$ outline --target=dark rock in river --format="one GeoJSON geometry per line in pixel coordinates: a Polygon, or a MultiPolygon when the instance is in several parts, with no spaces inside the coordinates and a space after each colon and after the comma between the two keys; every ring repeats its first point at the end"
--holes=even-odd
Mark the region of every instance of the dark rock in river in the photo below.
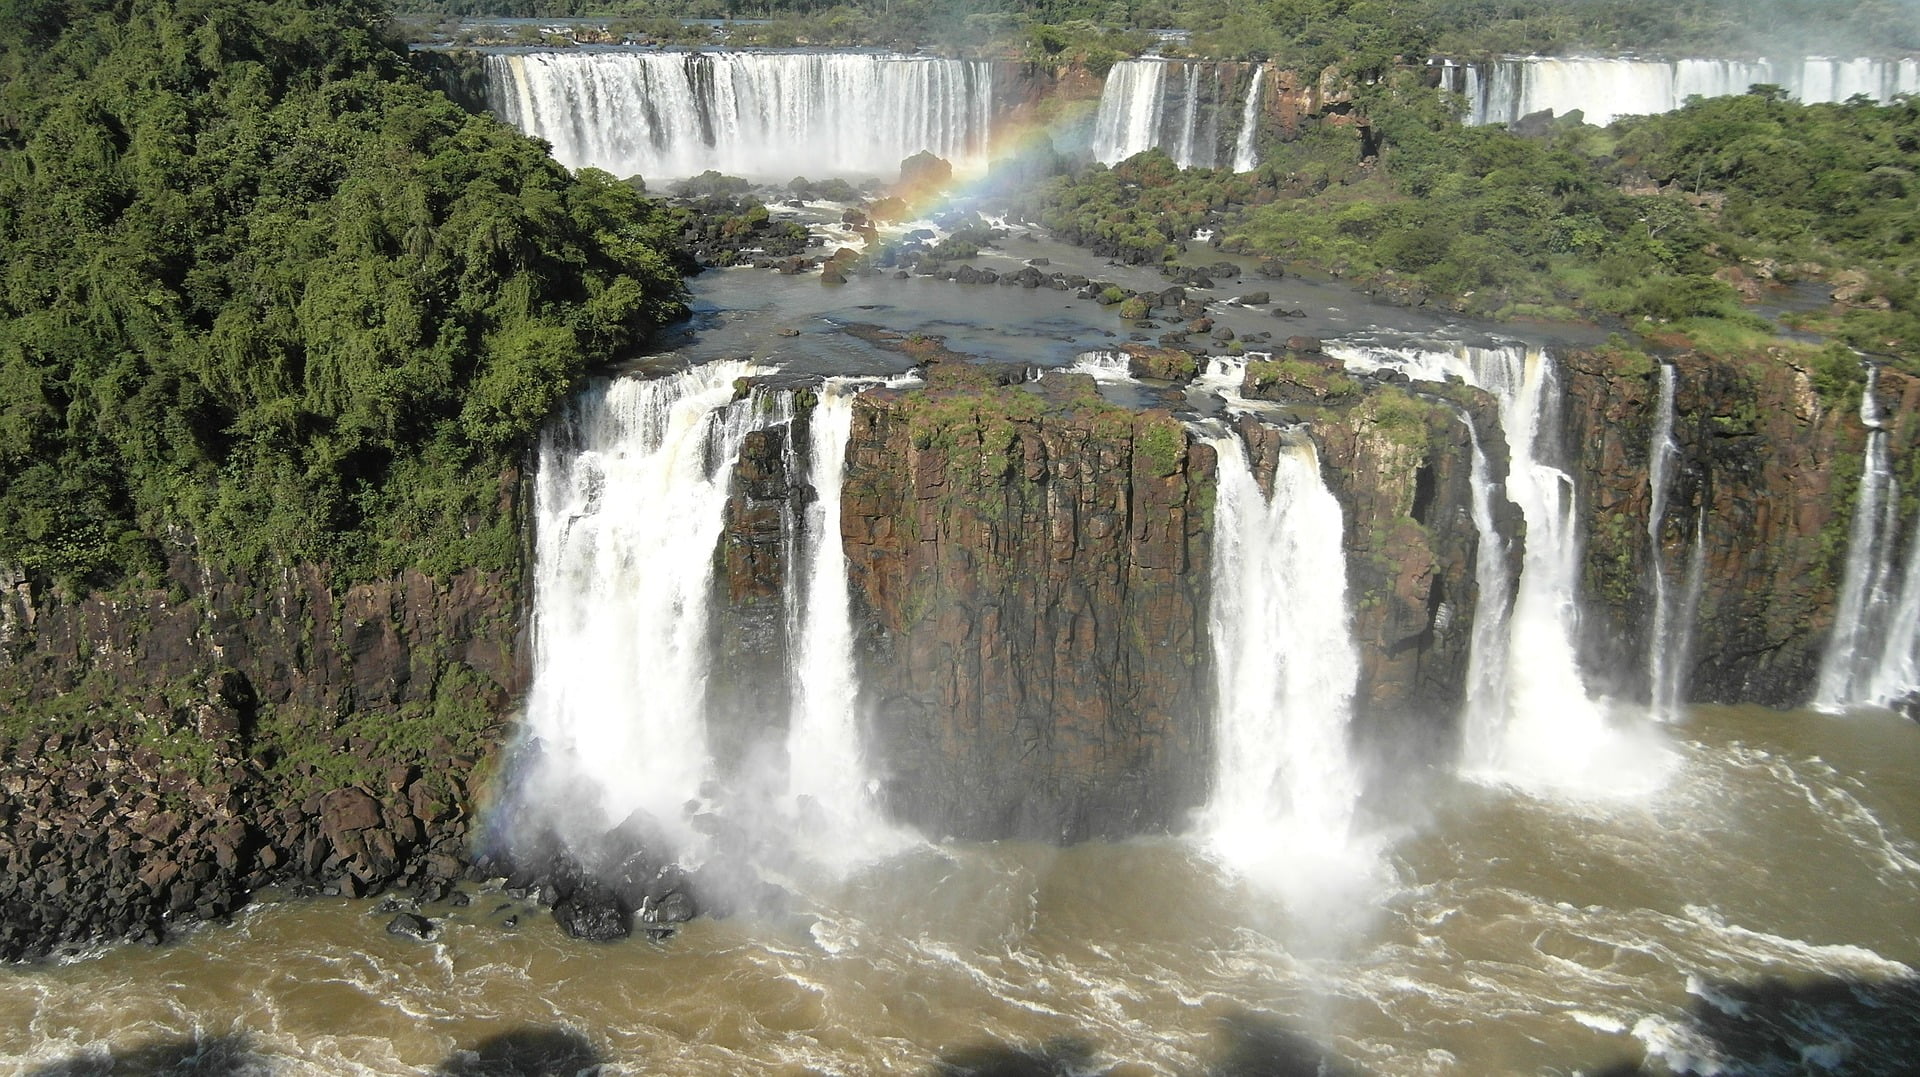
{"type": "Polygon", "coordinates": [[[552,913],[555,920],[569,937],[591,941],[611,941],[628,937],[631,932],[631,919],[610,889],[590,880],[555,904],[552,913]]]}
{"type": "Polygon", "coordinates": [[[389,935],[414,939],[420,941],[430,941],[437,936],[438,930],[434,922],[423,916],[413,913],[401,913],[393,918],[387,925],[385,930],[389,935]]]}

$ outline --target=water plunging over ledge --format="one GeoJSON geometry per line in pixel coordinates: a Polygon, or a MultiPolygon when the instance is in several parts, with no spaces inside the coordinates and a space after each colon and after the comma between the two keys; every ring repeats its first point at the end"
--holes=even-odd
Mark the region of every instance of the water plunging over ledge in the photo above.
{"type": "MultiPolygon", "coordinates": [[[[1579,615],[1580,538],[1574,522],[1573,477],[1556,465],[1548,447],[1557,442],[1559,390],[1552,360],[1541,348],[1512,346],[1451,348],[1333,347],[1330,352],[1358,370],[1398,369],[1416,380],[1441,382],[1451,377],[1488,391],[1497,398],[1511,462],[1503,494],[1522,510],[1527,530],[1522,570],[1513,587],[1513,605],[1503,641],[1476,632],[1475,647],[1503,647],[1504,659],[1473,657],[1462,767],[1494,781],[1547,794],[1605,797],[1643,795],[1664,783],[1671,761],[1657,739],[1630,725],[1619,725],[1609,716],[1610,703],[1593,695],[1580,669],[1574,641],[1579,615]]],[[[1483,580],[1483,601],[1498,597],[1501,574],[1483,580]]],[[[1488,557],[1488,528],[1482,526],[1481,558],[1488,557]]]]}
{"type": "Polygon", "coordinates": [[[585,392],[543,438],[536,494],[535,675],[527,705],[526,736],[540,748],[531,772],[520,775],[516,811],[533,811],[563,839],[584,844],[639,810],[689,845],[698,835],[685,828],[684,805],[703,796],[713,772],[703,714],[712,551],[720,532],[729,471],[745,436],[767,420],[754,400],[733,401],[735,380],[764,370],[742,360],[705,365],[655,380],[618,379],[585,392]]]}
{"type": "Polygon", "coordinates": [[[1214,535],[1214,580],[1209,620],[1218,685],[1216,779],[1200,828],[1207,846],[1231,868],[1283,893],[1296,914],[1338,912],[1374,883],[1378,867],[1355,826],[1363,782],[1348,739],[1360,659],[1351,630],[1341,507],[1320,474],[1320,461],[1310,439],[1290,439],[1275,456],[1270,494],[1264,494],[1237,434],[1207,438],[1219,456],[1219,476],[1214,535]]]}
{"type": "Polygon", "coordinates": [[[1884,422],[1876,396],[1879,368],[1869,365],[1858,416],[1867,430],[1866,451],[1851,525],[1835,617],[1821,665],[1813,706],[1832,713],[1863,705],[1887,705],[1920,687],[1920,586],[1920,535],[1910,536],[1904,572],[1896,557],[1899,534],[1900,484],[1893,474],[1884,422]]]}
{"type": "Polygon", "coordinates": [[[551,142],[556,159],[571,168],[592,167],[649,180],[693,176],[706,170],[783,182],[793,177],[894,176],[903,158],[927,150],[965,170],[985,166],[994,121],[992,63],[853,51],[776,52],[576,49],[562,52],[498,52],[486,56],[489,104],[497,114],[526,133],[551,142]]]}
{"type": "Polygon", "coordinates": [[[1442,87],[1465,95],[1469,124],[1512,123],[1544,109],[1561,116],[1578,109],[1587,123],[1603,127],[1620,116],[1657,114],[1677,110],[1692,96],[1717,97],[1743,94],[1754,84],[1779,85],[1794,99],[1807,103],[1839,103],[1861,93],[1885,105],[1897,95],[1920,92],[1920,59],[1897,60],[1808,58],[1803,60],[1755,61],[1692,59],[1665,61],[1625,58],[1525,57],[1473,63],[1435,62],[1442,87]]]}

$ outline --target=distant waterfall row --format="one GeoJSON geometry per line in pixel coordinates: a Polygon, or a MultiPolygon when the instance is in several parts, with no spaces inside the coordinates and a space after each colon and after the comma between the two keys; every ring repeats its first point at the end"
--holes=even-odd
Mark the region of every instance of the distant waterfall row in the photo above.
{"type": "Polygon", "coordinates": [[[1578,109],[1589,124],[1604,126],[1620,116],[1657,114],[1679,109],[1690,96],[1714,97],[1743,94],[1754,84],[1780,85],[1793,97],[1805,103],[1843,102],[1860,93],[1884,104],[1900,93],[1920,93],[1920,60],[1829,59],[1821,58],[1787,61],[1746,61],[1699,59],[1656,61],[1625,59],[1528,57],[1477,63],[1437,62],[1441,85],[1467,97],[1469,124],[1511,123],[1545,109],[1559,116],[1578,109]]]}
{"type": "Polygon", "coordinates": [[[893,176],[904,158],[925,149],[962,166],[985,165],[993,119],[993,66],[990,62],[853,52],[786,53],[575,50],[488,55],[488,102],[496,113],[526,133],[551,142],[556,159],[571,168],[596,167],[622,177],[671,178],[708,171],[781,181],[798,176],[893,176]]]}
{"type": "Polygon", "coordinates": [[[1112,164],[1150,149],[1160,149],[1183,167],[1228,167],[1247,172],[1258,165],[1256,139],[1265,69],[1260,66],[1147,58],[1117,62],[1109,73],[1100,100],[1091,147],[1096,160],[1112,164]]]}

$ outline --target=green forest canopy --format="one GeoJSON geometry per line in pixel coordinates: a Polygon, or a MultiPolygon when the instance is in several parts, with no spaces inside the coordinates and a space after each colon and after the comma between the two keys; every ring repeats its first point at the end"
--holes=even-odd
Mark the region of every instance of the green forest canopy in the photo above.
{"type": "Polygon", "coordinates": [[[325,562],[344,580],[414,565],[433,571],[514,564],[518,544],[500,485],[544,419],[588,366],[614,358],[683,310],[662,216],[632,189],[596,172],[570,176],[536,143],[421,86],[381,30],[387,14],[372,1],[0,0],[0,561],[76,587],[158,572],[168,544],[191,543],[213,563],[325,562]]]}

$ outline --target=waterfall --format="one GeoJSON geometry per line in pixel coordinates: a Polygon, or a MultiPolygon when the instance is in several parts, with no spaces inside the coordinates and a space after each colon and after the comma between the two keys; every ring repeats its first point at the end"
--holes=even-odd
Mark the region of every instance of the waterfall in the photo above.
{"type": "Polygon", "coordinates": [[[803,824],[800,838],[817,837],[816,858],[844,864],[869,859],[897,845],[897,835],[884,824],[872,800],[857,710],[859,686],[855,671],[847,568],[841,529],[841,493],[855,397],[862,383],[854,379],[830,378],[822,386],[812,415],[809,447],[810,481],[814,495],[806,513],[807,552],[803,570],[792,577],[803,593],[788,602],[797,626],[794,708],[787,736],[788,789],[803,824]]]}
{"type": "Polygon", "coordinates": [[[992,67],[989,62],[856,52],[796,53],[572,50],[488,55],[488,101],[495,112],[524,132],[549,141],[556,159],[571,168],[596,167],[620,176],[685,177],[707,170],[783,181],[794,176],[893,176],[904,158],[925,149],[966,170],[985,166],[993,118],[992,67]]]}
{"type": "Polygon", "coordinates": [[[1262,86],[1265,69],[1265,65],[1256,65],[1244,103],[1232,167],[1235,172],[1250,172],[1258,166],[1256,139],[1260,111],[1262,86]]]}
{"type": "Polygon", "coordinates": [[[1900,490],[1892,471],[1887,435],[1877,401],[1878,367],[1869,365],[1859,415],[1868,430],[1865,458],[1852,519],[1834,623],[1821,663],[1813,705],[1820,710],[1839,711],[1855,705],[1889,702],[1913,687],[1914,678],[1901,672],[1912,668],[1916,618],[1899,619],[1900,611],[1920,608],[1919,587],[1910,564],[1896,596],[1894,577],[1900,490]]]}
{"type": "Polygon", "coordinates": [[[1098,106],[1092,147],[1095,159],[1108,163],[1118,162],[1158,145],[1162,96],[1168,63],[1160,60],[1130,60],[1114,64],[1107,77],[1098,106]]]}
{"type": "Polygon", "coordinates": [[[708,593],[732,465],[748,432],[781,419],[777,397],[734,401],[735,380],[761,371],[746,362],[727,360],[653,380],[621,379],[585,391],[542,438],[535,498],[534,683],[527,703],[526,730],[541,746],[536,798],[565,836],[591,837],[640,809],[668,827],[681,825],[684,804],[700,796],[711,771],[703,711],[707,666],[708,593]]]}
{"type": "Polygon", "coordinates": [[[1493,507],[1494,487],[1490,479],[1480,433],[1469,414],[1461,413],[1471,438],[1471,514],[1477,533],[1476,566],[1477,593],[1469,656],[1466,712],[1463,724],[1463,758],[1485,766],[1493,761],[1505,726],[1509,612],[1512,597],[1505,543],[1496,526],[1493,507]]]}
{"type": "MultiPolygon", "coordinates": [[[[1575,638],[1579,614],[1580,543],[1574,515],[1573,478],[1542,453],[1554,440],[1560,391],[1551,358],[1542,350],[1518,346],[1395,349],[1330,346],[1328,351],[1359,372],[1392,367],[1417,380],[1440,381],[1455,378],[1488,391],[1497,399],[1511,460],[1505,494],[1521,511],[1528,532],[1504,640],[1483,637],[1483,626],[1476,625],[1473,645],[1504,647],[1505,659],[1469,656],[1482,681],[1471,684],[1463,762],[1468,771],[1520,788],[1601,796],[1647,791],[1662,782],[1672,762],[1666,750],[1608,722],[1606,706],[1592,695],[1579,668],[1575,638]],[[1501,703],[1496,716],[1482,695],[1476,717],[1474,691],[1497,692],[1501,703]]],[[[1485,486],[1484,467],[1475,484],[1485,486]]],[[[1481,541],[1483,559],[1490,543],[1481,541]]]]}
{"type": "Polygon", "coordinates": [[[1199,99],[1199,82],[1201,67],[1197,64],[1187,64],[1185,68],[1184,102],[1181,120],[1177,131],[1178,149],[1171,154],[1176,161],[1184,166],[1194,161],[1195,132],[1199,99]]]}
{"type": "Polygon", "coordinates": [[[1676,370],[1672,364],[1664,363],[1660,367],[1660,382],[1656,416],[1649,452],[1649,483],[1650,505],[1647,529],[1649,544],[1649,568],[1654,600],[1653,618],[1647,641],[1650,700],[1654,716],[1668,722],[1677,718],[1683,687],[1672,655],[1670,592],[1662,535],[1671,469],[1679,448],[1673,439],[1676,370]]]}
{"type": "Polygon", "coordinates": [[[1869,696],[1873,702],[1883,705],[1892,704],[1920,690],[1920,514],[1916,514],[1915,520],[1907,540],[1908,553],[1899,594],[1888,623],[1888,631],[1869,685],[1869,696]]]}
{"type": "Polygon", "coordinates": [[[1153,148],[1162,149],[1181,167],[1212,167],[1216,164],[1225,68],[1217,64],[1145,58],[1116,62],[1108,74],[1096,114],[1092,151],[1096,160],[1111,164],[1153,148]],[[1175,68],[1179,77],[1168,77],[1175,68]]]}
{"type": "Polygon", "coordinates": [[[1347,741],[1359,663],[1348,611],[1342,508],[1323,482],[1314,445],[1303,438],[1285,444],[1277,455],[1270,498],[1264,496],[1238,436],[1208,437],[1220,460],[1214,534],[1214,581],[1209,623],[1215,657],[1218,697],[1216,778],[1203,827],[1216,854],[1236,869],[1292,888],[1355,876],[1354,820],[1362,782],[1347,741]]]}
{"type": "Polygon", "coordinates": [[[1479,64],[1439,64],[1442,86],[1467,96],[1469,124],[1512,123],[1527,115],[1549,109],[1559,116],[1578,108],[1588,123],[1604,126],[1620,116],[1662,113],[1680,108],[1690,96],[1715,97],[1741,94],[1757,82],[1782,86],[1791,97],[1806,103],[1841,102],[1862,93],[1884,104],[1896,95],[1920,92],[1920,60],[1826,59],[1775,61],[1692,59],[1665,61],[1607,58],[1562,58],[1524,57],[1479,64]]]}

